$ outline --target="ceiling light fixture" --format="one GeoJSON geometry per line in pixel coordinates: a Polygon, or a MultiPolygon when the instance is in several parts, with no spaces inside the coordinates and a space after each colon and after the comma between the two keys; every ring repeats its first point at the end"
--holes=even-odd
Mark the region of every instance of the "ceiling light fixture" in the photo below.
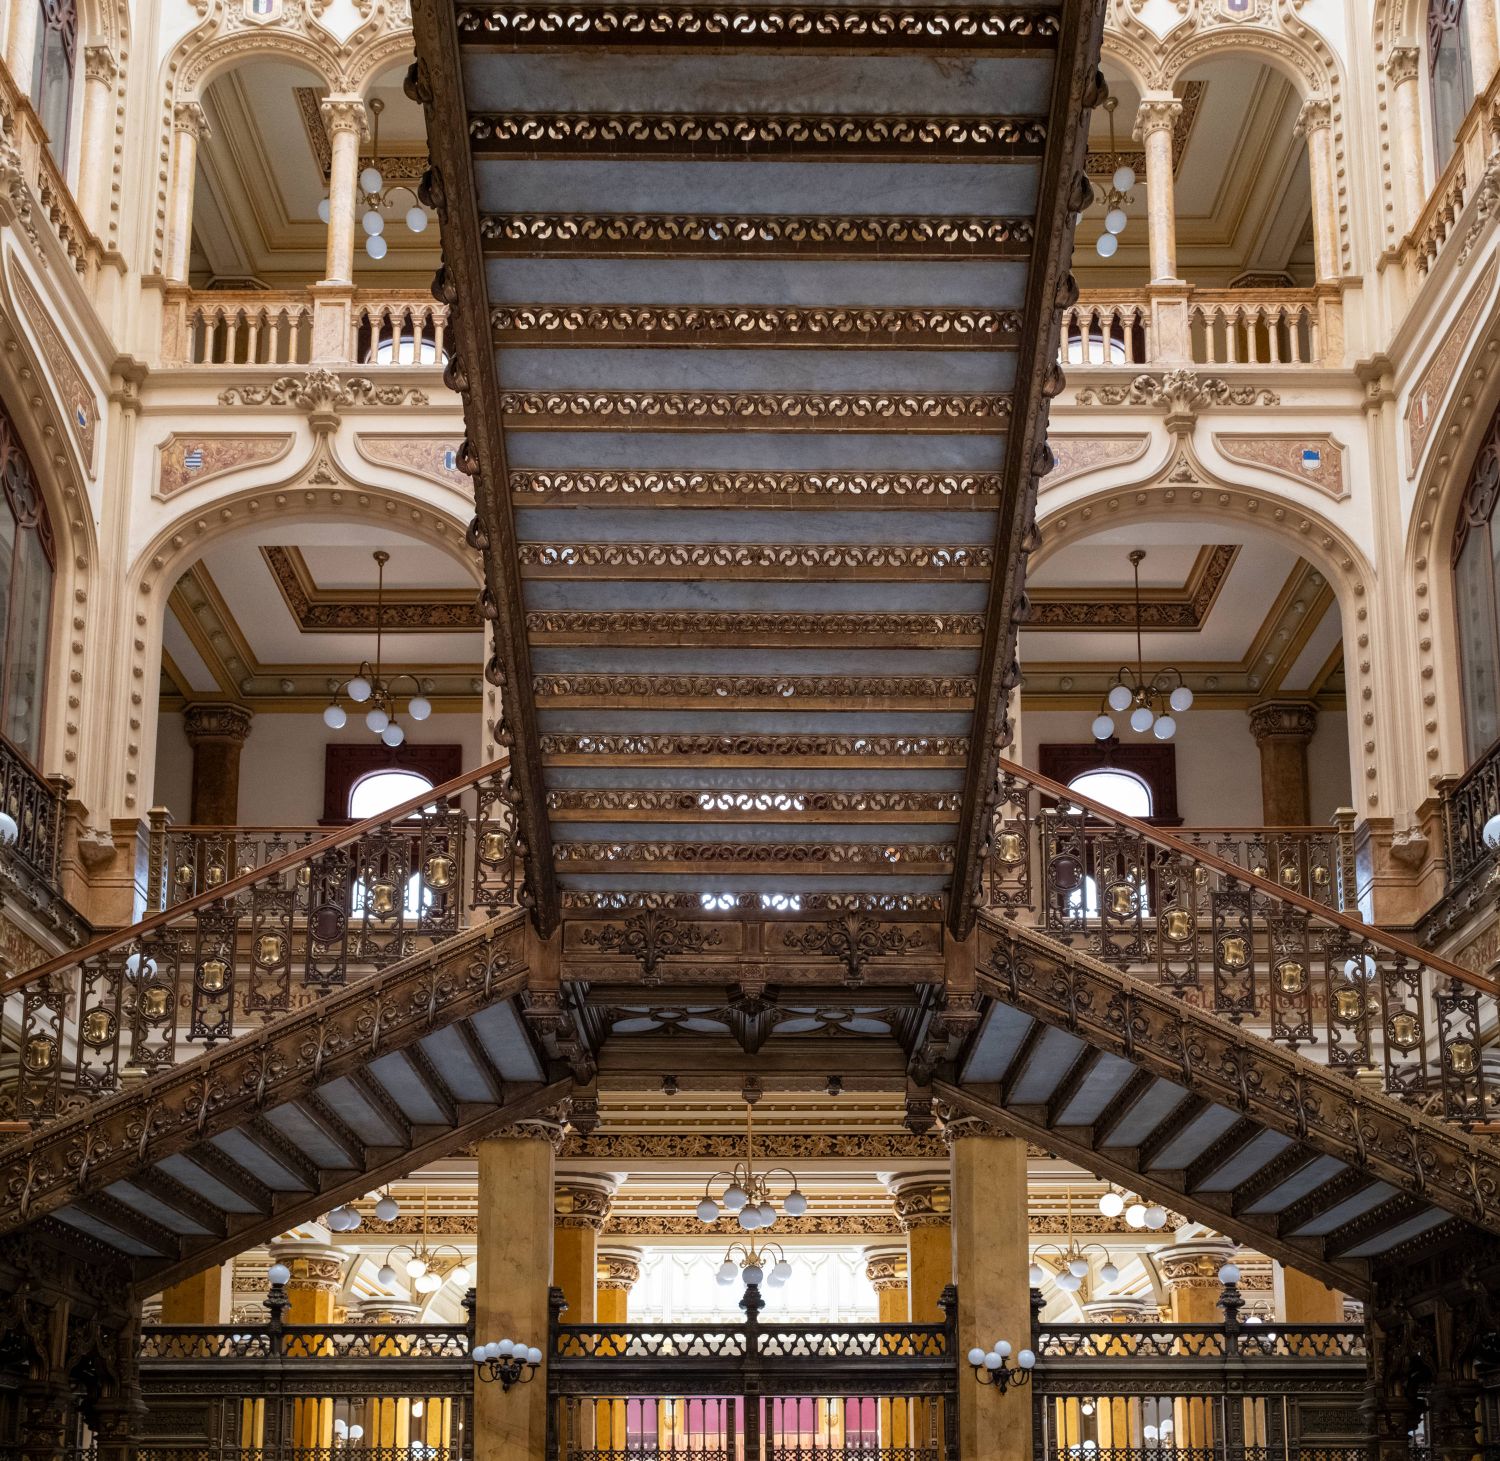
{"type": "MultiPolygon", "coordinates": [[[[1096,251],[1103,258],[1110,259],[1118,250],[1118,238],[1128,223],[1127,207],[1135,201],[1128,194],[1138,180],[1134,171],[1129,165],[1120,164],[1114,171],[1109,188],[1105,191],[1104,200],[1105,213],[1104,230],[1096,241],[1096,251]]],[[[1118,158],[1114,126],[1114,116],[1119,100],[1111,94],[1106,96],[1102,104],[1108,116],[1110,136],[1110,156],[1113,161],[1118,158]]]]}
{"type": "Polygon", "coordinates": [[[761,1248],[752,1239],[749,1245],[736,1243],[727,1248],[724,1260],[717,1272],[717,1282],[722,1286],[729,1286],[738,1274],[747,1288],[759,1288],[762,1284],[774,1288],[782,1286],[792,1274],[792,1268],[780,1244],[770,1243],[761,1248]]]}
{"type": "Polygon", "coordinates": [[[796,1175],[788,1168],[778,1167],[757,1175],[753,1166],[753,1105],[747,1101],[746,1123],[747,1149],[745,1161],[735,1163],[732,1170],[714,1173],[707,1181],[704,1194],[696,1208],[696,1215],[701,1222],[712,1225],[719,1220],[721,1209],[737,1216],[740,1228],[746,1232],[771,1227],[779,1216],[771,1195],[770,1179],[779,1174],[790,1180],[791,1186],[781,1205],[781,1211],[788,1217],[802,1217],[808,1210],[808,1202],[801,1190],[796,1175]],[[728,1182],[717,1201],[711,1194],[712,1188],[722,1178],[728,1182]]]}
{"type": "Polygon", "coordinates": [[[1128,555],[1134,574],[1135,630],[1137,661],[1133,672],[1127,665],[1120,668],[1092,724],[1095,740],[1106,741],[1116,733],[1115,723],[1109,712],[1124,713],[1129,710],[1129,727],[1138,733],[1150,732],[1159,740],[1170,740],[1178,727],[1174,715],[1183,713],[1191,707],[1194,697],[1178,668],[1168,666],[1158,670],[1148,682],[1143,669],[1140,564],[1146,555],[1144,550],[1135,549],[1128,555]]]}
{"type": "Polygon", "coordinates": [[[340,702],[342,695],[355,705],[368,705],[365,715],[366,727],[392,749],[405,741],[405,731],[397,721],[398,701],[395,685],[402,680],[409,680],[417,692],[408,698],[407,710],[414,721],[425,721],[432,713],[431,702],[423,696],[421,683],[411,673],[399,672],[388,680],[382,676],[381,661],[383,626],[383,572],[391,554],[377,549],[372,555],[377,565],[376,648],[374,664],[363,660],[354,676],[331,688],[331,701],[322,714],[325,724],[333,730],[343,729],[348,719],[348,713],[340,702]]]}
{"type": "Polygon", "coordinates": [[[468,1289],[473,1281],[473,1270],[456,1247],[450,1244],[429,1247],[427,1241],[427,1194],[424,1188],[421,1230],[415,1244],[397,1245],[389,1250],[377,1274],[378,1281],[386,1288],[394,1286],[404,1274],[412,1291],[423,1295],[435,1293],[449,1277],[462,1289],[468,1289]],[[393,1260],[400,1254],[408,1255],[399,1268],[393,1260]]]}
{"type": "Polygon", "coordinates": [[[1071,1191],[1066,1196],[1066,1245],[1043,1244],[1034,1251],[1028,1273],[1029,1285],[1038,1290],[1050,1275],[1060,1290],[1071,1293],[1079,1291],[1088,1277],[1090,1270],[1089,1252],[1096,1251],[1104,1256],[1098,1275],[1103,1283],[1112,1284],[1119,1279],[1119,1271],[1106,1247],[1099,1243],[1079,1244],[1073,1233],[1071,1223],[1071,1191]],[[1044,1266],[1043,1254],[1052,1254],[1044,1266]]]}
{"type": "MultiPolygon", "coordinates": [[[[387,185],[379,169],[379,123],[386,103],[378,97],[372,97],[367,107],[373,118],[373,133],[370,160],[359,172],[355,209],[366,237],[365,247],[369,258],[378,261],[386,256],[389,247],[384,236],[386,222],[382,211],[394,206],[398,195],[404,192],[412,197],[412,205],[406,209],[404,219],[407,229],[414,234],[425,232],[431,220],[411,184],[397,183],[387,185]]],[[[318,216],[326,225],[331,219],[331,200],[326,196],[318,205],[318,216]]]]}

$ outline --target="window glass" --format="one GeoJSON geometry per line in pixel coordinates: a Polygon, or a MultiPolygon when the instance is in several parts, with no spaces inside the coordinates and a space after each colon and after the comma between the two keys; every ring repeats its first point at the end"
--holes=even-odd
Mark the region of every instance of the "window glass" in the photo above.
{"type": "Polygon", "coordinates": [[[37,45],[30,98],[47,134],[53,157],[62,166],[66,162],[72,103],[76,34],[76,12],[73,0],[38,0],[40,12],[37,45]]]}
{"type": "Polygon", "coordinates": [[[1498,412],[1471,468],[1453,540],[1452,561],[1466,749],[1472,764],[1500,737],[1500,624],[1495,584],[1500,565],[1493,517],[1500,494],[1500,416],[1498,412]]]}
{"type": "Polygon", "coordinates": [[[384,769],[372,772],[360,778],[351,788],[348,806],[348,816],[355,821],[360,821],[380,814],[416,796],[434,785],[429,779],[413,771],[402,769],[384,769]]]}
{"type": "Polygon", "coordinates": [[[1429,0],[1427,29],[1429,78],[1435,153],[1438,169],[1445,167],[1453,152],[1459,130],[1473,100],[1471,67],[1464,14],[1465,0],[1429,0]]]}
{"type": "Polygon", "coordinates": [[[1115,768],[1101,768],[1083,772],[1071,779],[1068,784],[1070,788],[1124,815],[1143,820],[1152,815],[1152,799],[1150,789],[1141,777],[1115,768]]]}
{"type": "Polygon", "coordinates": [[[0,411],[0,733],[35,764],[39,759],[53,580],[53,549],[50,524],[28,461],[7,418],[0,411]]]}

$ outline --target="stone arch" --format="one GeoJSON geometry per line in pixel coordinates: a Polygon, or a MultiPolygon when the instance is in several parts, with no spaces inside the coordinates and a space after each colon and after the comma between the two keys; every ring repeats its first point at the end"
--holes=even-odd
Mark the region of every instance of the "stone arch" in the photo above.
{"type": "Polygon", "coordinates": [[[1381,228],[1387,247],[1398,243],[1401,236],[1399,199],[1400,187],[1391,148],[1391,118],[1394,107],[1393,87],[1388,78],[1388,69],[1392,53],[1399,48],[1423,46],[1423,15],[1420,0],[1376,0],[1372,17],[1372,35],[1375,100],[1377,125],[1374,129],[1379,167],[1381,198],[1381,228]]]}
{"type": "Polygon", "coordinates": [[[1281,540],[1318,568],[1334,591],[1345,644],[1349,708],[1349,763],[1356,800],[1363,784],[1366,814],[1374,814],[1380,806],[1375,727],[1361,724],[1360,705],[1370,714],[1375,703],[1373,682],[1365,660],[1353,651],[1367,632],[1375,573],[1365,554],[1344,531],[1319,512],[1265,490],[1237,485],[1205,467],[1189,446],[1179,444],[1163,462],[1143,472],[1137,480],[1057,504],[1050,512],[1044,496],[1038,514],[1041,543],[1030,564],[1038,567],[1067,544],[1079,542],[1103,528],[1156,521],[1237,521],[1281,540]]]}
{"type": "Polygon", "coordinates": [[[1137,91],[1143,94],[1151,87],[1155,63],[1151,50],[1136,38],[1121,31],[1107,28],[1103,37],[1102,59],[1117,66],[1128,74],[1137,91]]]}
{"type": "Polygon", "coordinates": [[[359,32],[350,40],[354,49],[347,66],[348,90],[362,96],[379,75],[396,63],[414,59],[414,40],[411,30],[380,31],[367,43],[361,46],[359,32]]]}
{"type": "MultiPolygon", "coordinates": [[[[309,457],[282,478],[215,497],[211,506],[180,510],[138,551],[125,576],[124,611],[130,618],[130,719],[138,728],[127,738],[118,738],[105,759],[117,770],[112,785],[122,788],[118,815],[142,816],[148,804],[156,752],[156,718],[151,700],[160,672],[163,627],[167,594],[184,568],[211,545],[253,526],[277,518],[296,524],[369,522],[442,550],[463,566],[478,592],[482,582],[478,561],[465,542],[466,518],[432,503],[428,485],[411,489],[359,485],[359,474],[345,470],[325,438],[316,442],[309,457]]],[[[498,718],[497,691],[485,687],[485,725],[498,718]]]]}

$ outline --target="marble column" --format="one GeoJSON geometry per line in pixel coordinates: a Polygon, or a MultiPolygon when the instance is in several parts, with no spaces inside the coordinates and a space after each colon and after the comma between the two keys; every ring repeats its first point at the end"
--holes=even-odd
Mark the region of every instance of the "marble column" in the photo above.
{"type": "Polygon", "coordinates": [[[184,712],[184,731],[193,751],[193,765],[190,822],[196,825],[233,826],[238,823],[238,808],[241,752],[251,729],[252,713],[246,706],[229,703],[201,703],[188,705],[184,712]]]}
{"type": "MultiPolygon", "coordinates": [[[[601,1326],[629,1323],[629,1296],[640,1274],[642,1252],[634,1247],[600,1247],[597,1254],[596,1322],[601,1326]]],[[[600,1451],[625,1452],[627,1444],[627,1404],[623,1398],[599,1399],[595,1409],[595,1448],[600,1451]]],[[[621,1352],[611,1347],[610,1353],[621,1352]]]]}
{"type": "Polygon", "coordinates": [[[321,102],[321,110],[329,133],[331,154],[329,182],[330,216],[328,227],[324,283],[352,285],[358,199],[359,146],[366,129],[366,109],[360,97],[339,95],[326,98],[321,102]]]}
{"type": "Polygon", "coordinates": [[[6,62],[16,87],[27,99],[31,101],[36,61],[37,34],[40,23],[40,6],[32,0],[30,4],[22,0],[14,0],[10,7],[9,26],[6,47],[6,62]]]}
{"type": "Polygon", "coordinates": [[[1395,231],[1402,237],[1408,232],[1426,204],[1427,191],[1424,170],[1426,150],[1423,144],[1419,84],[1421,53],[1417,47],[1401,47],[1391,51],[1386,62],[1386,75],[1392,94],[1394,121],[1391,150],[1396,175],[1392,187],[1397,214],[1395,231]]]}
{"type": "Polygon", "coordinates": [[[1135,122],[1134,135],[1144,146],[1145,158],[1150,279],[1152,283],[1178,283],[1176,259],[1173,138],[1176,123],[1182,111],[1182,102],[1169,93],[1157,94],[1149,93],[1142,98],[1135,122]]]}
{"type": "MultiPolygon", "coordinates": [[[[1224,1322],[1217,1303],[1223,1287],[1217,1276],[1222,1265],[1233,1260],[1236,1246],[1227,1238],[1205,1238],[1180,1243],[1155,1255],[1156,1267],[1169,1294],[1171,1307],[1171,1322],[1217,1328],[1224,1322]]],[[[1174,1444],[1178,1447],[1208,1447],[1214,1444],[1214,1418],[1212,1405],[1196,1398],[1174,1401],[1174,1444]]]]}
{"type": "Polygon", "coordinates": [[[552,1285],[562,1290],[567,1304],[566,1323],[592,1323],[596,1317],[597,1273],[598,1266],[597,1239],[609,1214],[615,1185],[607,1179],[592,1176],[563,1174],[555,1182],[552,1285]]]}
{"type": "Polygon", "coordinates": [[[89,228],[101,237],[107,229],[110,205],[110,191],[114,173],[115,89],[118,76],[118,64],[107,46],[95,45],[84,49],[84,104],[80,156],[89,160],[87,166],[80,167],[78,177],[78,205],[89,228]]]}
{"type": "Polygon", "coordinates": [[[1282,1269],[1285,1322],[1292,1324],[1311,1324],[1334,1325],[1344,1323],[1344,1301],[1342,1293],[1297,1269],[1286,1267],[1282,1269]]]}
{"type": "Polygon", "coordinates": [[[174,108],[174,153],[168,200],[167,228],[164,252],[164,275],[170,283],[187,284],[189,274],[196,168],[196,155],[199,144],[211,136],[203,107],[196,101],[178,103],[174,108]]]}
{"type": "Polygon", "coordinates": [[[898,1222],[906,1236],[908,1309],[904,1317],[915,1323],[938,1323],[944,1318],[938,1301],[944,1289],[954,1281],[951,1217],[951,1186],[947,1173],[919,1173],[894,1179],[891,1186],[898,1222]]]}
{"type": "Polygon", "coordinates": [[[1302,700],[1268,700],[1249,707],[1250,730],[1259,750],[1262,794],[1262,824],[1268,827],[1307,826],[1310,820],[1310,793],[1307,749],[1316,728],[1317,710],[1312,703],[1302,700]]]}
{"type": "MultiPolygon", "coordinates": [[[[910,1300],[908,1290],[908,1251],[903,1245],[865,1248],[866,1275],[876,1292],[879,1322],[883,1324],[903,1324],[908,1322],[910,1300]]],[[[883,1399],[879,1402],[879,1431],[881,1448],[900,1452],[908,1447],[912,1418],[909,1414],[907,1401],[883,1399]]]]}
{"type": "Polygon", "coordinates": [[[232,1263],[211,1266],[163,1290],[160,1299],[158,1322],[169,1324],[219,1325],[225,1322],[229,1313],[232,1263]]]}
{"type": "MultiPolygon", "coordinates": [[[[552,1267],[555,1147],[563,1135],[560,1122],[537,1120],[519,1123],[478,1143],[478,1240],[476,1260],[476,1334],[480,1343],[509,1338],[545,1349],[549,1324],[548,1285],[552,1267]]],[[[547,1407],[545,1376],[540,1373],[534,1381],[504,1393],[498,1383],[475,1384],[473,1461],[544,1461],[546,1453],[547,1407]]]]}
{"type": "Polygon", "coordinates": [[[1473,89],[1476,100],[1483,97],[1494,79],[1500,60],[1500,41],[1497,37],[1495,0],[1466,0],[1464,8],[1464,22],[1467,26],[1473,89]]]}
{"type": "MultiPolygon", "coordinates": [[[[270,1262],[286,1264],[291,1274],[285,1286],[288,1302],[283,1321],[289,1324],[306,1325],[332,1324],[335,1304],[342,1283],[344,1254],[338,1249],[314,1240],[280,1239],[270,1245],[270,1262]]],[[[300,1448],[331,1448],[333,1444],[333,1400],[327,1398],[295,1400],[292,1410],[293,1444],[300,1448]]]]}
{"type": "Polygon", "coordinates": [[[1296,131],[1307,139],[1315,252],[1315,278],[1318,283],[1335,282],[1339,275],[1338,219],[1339,214],[1333,157],[1330,101],[1325,97],[1314,97],[1305,102],[1297,118],[1296,131]]]}
{"type": "Polygon", "coordinates": [[[965,1392],[959,1407],[960,1455],[967,1461],[1031,1461],[1033,1399],[1028,1386],[1002,1394],[979,1387],[971,1378],[964,1358],[972,1347],[989,1348],[1002,1339],[1010,1341],[1014,1353],[1030,1347],[1032,1322],[1028,1276],[1029,1260],[1027,1162],[1026,1142],[971,1119],[959,1118],[943,1127],[951,1155],[953,1266],[958,1295],[957,1362],[965,1392]]]}

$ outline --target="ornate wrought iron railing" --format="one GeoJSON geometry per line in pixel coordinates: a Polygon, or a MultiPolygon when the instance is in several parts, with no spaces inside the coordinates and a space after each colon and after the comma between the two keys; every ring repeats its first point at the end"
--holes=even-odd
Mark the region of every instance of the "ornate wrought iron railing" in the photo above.
{"type": "Polygon", "coordinates": [[[1003,764],[987,850],[986,906],[1138,977],[1148,979],[1271,1040],[1349,1074],[1378,1073],[1387,1092],[1468,1127],[1500,1118],[1500,1069],[1486,1059],[1485,1045],[1500,1018],[1494,983],[1309,896],[1299,888],[1259,875],[1185,839],[1158,831],[1006,760],[1003,764]]]}
{"type": "Polygon", "coordinates": [[[144,1413],[134,1454],[138,1461],[324,1461],[461,1461],[472,1453],[472,1319],[459,1325],[284,1325],[285,1290],[272,1289],[266,1303],[270,1318],[263,1324],[219,1326],[146,1326],[139,1336],[139,1374],[144,1413]]]}
{"type": "MultiPolygon", "coordinates": [[[[127,1079],[160,1071],[435,944],[519,903],[515,830],[506,763],[496,762],[421,795],[389,811],[282,854],[154,913],[136,924],[0,983],[0,1117],[38,1123],[120,1090],[127,1079]]],[[[150,885],[164,888],[168,868],[150,868],[150,885]]]]}
{"type": "Polygon", "coordinates": [[[1447,889],[1451,892],[1480,868],[1494,864],[1494,853],[1483,841],[1483,829],[1488,821],[1500,813],[1500,742],[1496,742],[1460,777],[1439,781],[1443,814],[1447,889]]]}
{"type": "Polygon", "coordinates": [[[1347,912],[1357,912],[1353,812],[1341,813],[1330,827],[1181,827],[1172,835],[1227,862],[1327,906],[1347,912]]]}
{"type": "Polygon", "coordinates": [[[555,1461],[608,1461],[629,1456],[646,1461],[793,1461],[957,1461],[957,1358],[953,1290],[946,1293],[942,1324],[760,1325],[760,1293],[749,1287],[742,1302],[745,1321],[712,1325],[562,1324],[561,1296],[555,1289],[546,1365],[550,1409],[548,1454],[555,1461]]]}
{"type": "Polygon", "coordinates": [[[61,892],[59,876],[64,812],[68,783],[60,778],[47,779],[5,738],[0,735],[0,809],[15,822],[16,842],[0,847],[0,857],[17,864],[54,894],[61,892]]]}
{"type": "Polygon", "coordinates": [[[1035,1324],[1032,1343],[1039,1359],[1033,1374],[1033,1450],[1036,1461],[1101,1461],[1108,1457],[1147,1461],[1359,1461],[1370,1451],[1360,1408],[1367,1383],[1366,1333],[1361,1326],[1284,1325],[1241,1322],[1242,1294],[1232,1285],[1221,1292],[1222,1324],[1035,1324]]]}

